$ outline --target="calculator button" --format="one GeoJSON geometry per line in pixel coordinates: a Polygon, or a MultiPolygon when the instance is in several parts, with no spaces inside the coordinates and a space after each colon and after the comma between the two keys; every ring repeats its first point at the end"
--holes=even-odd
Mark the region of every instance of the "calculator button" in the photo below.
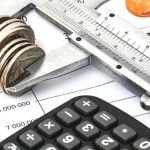
{"type": "Polygon", "coordinates": [[[140,139],[133,144],[133,147],[137,150],[150,150],[150,141],[144,138],[142,138],[140,139]]]}
{"type": "Polygon", "coordinates": [[[132,140],[136,137],[136,133],[133,129],[128,126],[124,124],[121,125],[117,127],[113,130],[113,134],[121,141],[124,143],[128,143],[132,141],[130,140],[132,140]]]}
{"type": "Polygon", "coordinates": [[[93,138],[99,134],[100,130],[94,125],[88,121],[86,121],[82,123],[77,126],[76,129],[77,133],[86,140],[89,140],[93,138]]]}
{"type": "Polygon", "coordinates": [[[57,143],[63,148],[67,150],[77,149],[80,144],[80,142],[78,138],[73,135],[69,133],[66,133],[57,138],[57,143]]]}
{"type": "Polygon", "coordinates": [[[28,131],[19,136],[19,140],[22,144],[31,149],[32,149],[40,145],[43,141],[43,139],[35,132],[31,130],[28,130],[28,131]]]}
{"type": "Polygon", "coordinates": [[[108,129],[112,127],[113,125],[117,123],[117,119],[109,113],[105,111],[103,111],[95,115],[94,116],[94,120],[100,127],[104,129],[108,129]]]}
{"type": "Polygon", "coordinates": [[[86,146],[80,149],[81,150],[95,150],[95,149],[89,146],[86,146]]]}
{"type": "Polygon", "coordinates": [[[37,150],[59,150],[57,147],[51,144],[47,144],[43,146],[39,149],[37,150]]]}
{"type": "Polygon", "coordinates": [[[84,115],[87,116],[94,113],[98,108],[98,107],[94,102],[89,99],[85,97],[83,98],[82,98],[76,102],[75,101],[75,106],[78,111],[84,115]]]}
{"type": "Polygon", "coordinates": [[[17,145],[11,142],[10,142],[8,143],[7,143],[4,145],[2,150],[21,150],[17,145]]]}
{"type": "Polygon", "coordinates": [[[55,122],[50,119],[46,119],[46,120],[39,124],[38,126],[38,130],[42,132],[40,133],[42,133],[48,137],[50,138],[51,137],[55,135],[59,132],[61,131],[61,127],[55,122]]]}
{"type": "Polygon", "coordinates": [[[71,126],[78,122],[80,119],[80,117],[76,112],[69,108],[66,108],[62,110],[57,113],[57,115],[56,115],[60,122],[61,121],[64,125],[68,126],[71,126]]]}
{"type": "Polygon", "coordinates": [[[99,149],[106,150],[118,150],[119,148],[119,143],[111,137],[107,135],[105,135],[97,139],[95,143],[96,143],[96,145],[99,149]]]}

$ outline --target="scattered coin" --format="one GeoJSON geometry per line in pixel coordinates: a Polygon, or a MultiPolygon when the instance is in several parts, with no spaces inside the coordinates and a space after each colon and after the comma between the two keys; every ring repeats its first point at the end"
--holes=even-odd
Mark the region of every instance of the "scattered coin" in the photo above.
{"type": "Polygon", "coordinates": [[[126,0],[126,5],[128,10],[133,14],[137,16],[145,17],[149,17],[150,15],[150,0],[126,0]]]}
{"type": "Polygon", "coordinates": [[[2,83],[3,91],[8,94],[13,94],[11,93],[7,93],[7,91],[5,90],[7,87],[15,85],[18,82],[26,75],[26,71],[25,69],[36,61],[40,59],[40,58],[44,56],[44,53],[42,49],[36,46],[29,46],[25,48],[24,48],[21,50],[14,56],[6,67],[3,73],[2,78],[2,83]]]}

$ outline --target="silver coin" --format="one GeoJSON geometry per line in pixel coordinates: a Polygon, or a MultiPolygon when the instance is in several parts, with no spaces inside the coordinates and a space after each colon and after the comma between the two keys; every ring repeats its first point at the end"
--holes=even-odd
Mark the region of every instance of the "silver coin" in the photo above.
{"type": "Polygon", "coordinates": [[[1,49],[0,54],[0,64],[1,62],[1,61],[5,54],[14,46],[20,43],[24,42],[28,42],[26,39],[22,38],[16,38],[18,39],[13,39],[6,45],[1,49]]]}
{"type": "Polygon", "coordinates": [[[5,55],[2,59],[0,65],[0,79],[1,77],[1,76],[3,72],[3,71],[9,62],[16,54],[18,52],[23,48],[28,47],[26,46],[31,46],[32,44],[28,42],[21,42],[23,43],[19,43],[11,48],[5,55]]]}
{"type": "Polygon", "coordinates": [[[4,32],[6,32],[16,28],[22,27],[26,28],[27,25],[22,22],[13,22],[4,27],[1,31],[1,33],[4,32]]]}
{"type": "Polygon", "coordinates": [[[2,32],[0,38],[0,50],[10,41],[13,39],[15,39],[19,37],[24,38],[31,42],[32,43],[36,42],[35,41],[35,38],[32,30],[28,29],[29,28],[20,27],[18,28],[16,28],[9,31],[2,32]]]}
{"type": "Polygon", "coordinates": [[[19,19],[10,19],[8,20],[7,20],[0,24],[0,31],[10,24],[12,23],[19,22],[23,23],[24,22],[19,19]]]}
{"type": "Polygon", "coordinates": [[[5,90],[7,87],[15,85],[15,84],[21,80],[22,80],[22,77],[26,77],[26,75],[30,75],[26,72],[26,68],[38,60],[45,55],[44,51],[40,48],[36,46],[29,46],[25,48],[24,48],[21,50],[14,56],[6,67],[4,71],[1,79],[2,83],[3,91],[8,94],[13,95],[16,93],[10,93],[6,90],[5,90]]]}
{"type": "Polygon", "coordinates": [[[0,16],[0,24],[10,19],[12,18],[8,16],[0,16]]]}
{"type": "Polygon", "coordinates": [[[3,29],[2,31],[1,29],[1,33],[6,32],[8,32],[12,30],[13,29],[18,28],[22,28],[20,27],[25,28],[26,28],[32,32],[34,38],[35,40],[35,36],[33,31],[32,28],[23,22],[13,22],[9,24],[4,28],[3,29]]]}

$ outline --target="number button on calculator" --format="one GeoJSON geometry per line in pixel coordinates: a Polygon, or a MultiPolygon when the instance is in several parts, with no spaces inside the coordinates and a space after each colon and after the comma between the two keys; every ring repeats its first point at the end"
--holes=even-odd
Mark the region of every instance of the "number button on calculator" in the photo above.
{"type": "Polygon", "coordinates": [[[146,127],[142,124],[130,116],[111,105],[102,100],[95,97],[89,96],[79,96],[81,97],[76,97],[61,106],[50,112],[45,115],[19,131],[2,142],[0,144],[0,150],[150,150],[150,129],[146,127]]]}
{"type": "Polygon", "coordinates": [[[61,150],[59,149],[55,146],[51,144],[46,144],[48,145],[45,145],[38,150],[61,150]]]}
{"type": "Polygon", "coordinates": [[[78,138],[73,135],[69,133],[66,133],[57,138],[57,141],[60,146],[67,150],[69,150],[77,148],[80,144],[80,142],[78,138]]]}
{"type": "Polygon", "coordinates": [[[3,150],[21,150],[16,144],[12,143],[8,143],[3,146],[3,150]]]}

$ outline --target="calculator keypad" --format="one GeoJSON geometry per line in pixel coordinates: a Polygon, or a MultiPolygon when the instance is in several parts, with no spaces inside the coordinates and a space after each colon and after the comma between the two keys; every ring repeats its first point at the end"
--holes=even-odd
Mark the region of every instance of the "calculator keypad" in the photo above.
{"type": "Polygon", "coordinates": [[[39,150],[61,150],[59,149],[55,146],[51,144],[47,144],[38,149],[39,150]]]}
{"type": "Polygon", "coordinates": [[[38,120],[34,123],[30,125],[4,141],[0,145],[0,149],[5,150],[66,150],[121,150],[150,150],[150,142],[149,138],[150,133],[149,129],[145,127],[134,119],[107,103],[97,98],[89,96],[82,96],[76,98],[53,111],[44,116],[38,120]],[[139,127],[139,130],[136,128],[139,127]],[[148,136],[144,135],[148,134],[148,136]]]}
{"type": "Polygon", "coordinates": [[[117,137],[115,138],[119,138],[117,139],[121,141],[124,143],[128,143],[132,141],[132,138],[133,140],[136,136],[136,132],[132,129],[126,125],[124,124],[121,125],[117,127],[113,130],[113,134],[117,137]]]}
{"type": "Polygon", "coordinates": [[[133,144],[133,147],[137,150],[150,150],[150,140],[144,139],[146,138],[142,138],[138,140],[133,144]]]}
{"type": "Polygon", "coordinates": [[[88,121],[86,121],[80,124],[76,127],[76,131],[80,134],[78,135],[82,135],[80,136],[82,137],[86,140],[90,140],[95,137],[97,136],[95,135],[98,135],[100,131],[95,125],[88,121]]]}
{"type": "Polygon", "coordinates": [[[47,119],[45,120],[38,125],[38,130],[46,136],[49,137],[49,138],[54,136],[58,134],[56,133],[59,133],[61,130],[61,126],[57,124],[57,123],[50,119],[47,119]]]}
{"type": "Polygon", "coordinates": [[[97,103],[95,103],[86,97],[85,97],[83,98],[82,98],[75,103],[75,106],[78,111],[82,114],[86,116],[87,116],[94,113],[98,108],[99,107],[95,104],[97,103]]]}
{"type": "Polygon", "coordinates": [[[80,149],[81,150],[93,150],[95,149],[89,146],[86,146],[80,149]]]}
{"type": "Polygon", "coordinates": [[[57,142],[60,146],[61,147],[67,150],[71,150],[77,148],[79,148],[77,147],[81,144],[80,143],[79,139],[75,136],[69,133],[66,133],[57,138],[57,142]]]}
{"type": "Polygon", "coordinates": [[[73,110],[69,108],[64,108],[64,109],[58,112],[57,115],[56,115],[60,122],[67,126],[72,126],[73,125],[80,120],[80,116],[73,110]]]}
{"type": "Polygon", "coordinates": [[[3,147],[3,150],[12,150],[10,149],[14,150],[12,149],[17,150],[21,150],[15,143],[9,142],[10,143],[6,143],[3,147]]]}
{"type": "Polygon", "coordinates": [[[19,141],[26,147],[30,149],[36,148],[38,146],[43,142],[43,140],[41,136],[32,130],[29,130],[19,136],[19,141]]]}
{"type": "Polygon", "coordinates": [[[108,129],[112,127],[116,122],[117,124],[117,119],[109,113],[105,111],[101,111],[103,112],[100,112],[95,115],[94,116],[94,120],[100,127],[104,129],[108,129]]]}
{"type": "Polygon", "coordinates": [[[119,146],[119,143],[113,138],[108,135],[104,135],[102,136],[95,141],[96,145],[99,149],[108,150],[118,150],[119,146]]]}

